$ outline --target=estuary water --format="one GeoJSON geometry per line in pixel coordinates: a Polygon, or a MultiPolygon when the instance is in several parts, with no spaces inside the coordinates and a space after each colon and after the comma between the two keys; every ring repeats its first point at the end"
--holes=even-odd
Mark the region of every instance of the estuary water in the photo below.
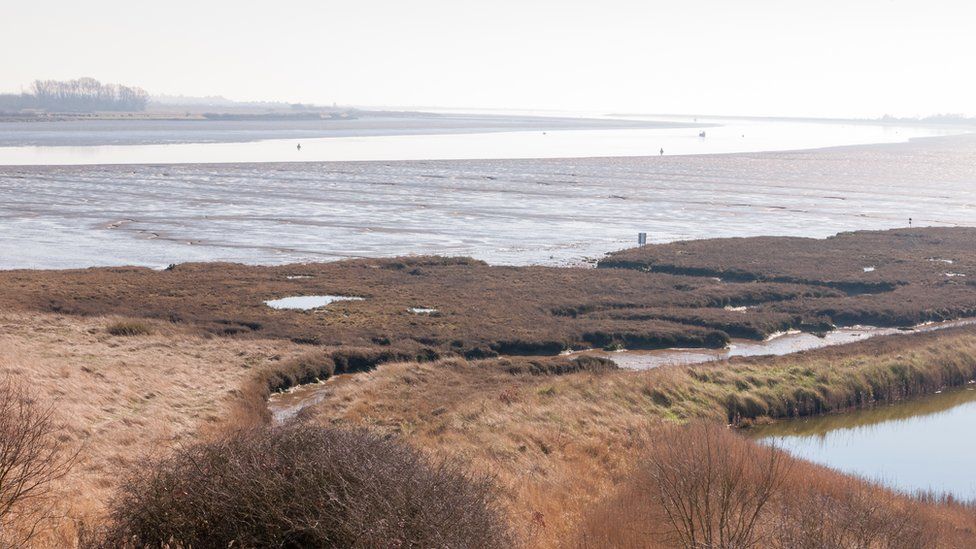
{"type": "MultiPolygon", "coordinates": [[[[157,121],[157,130],[130,131],[123,125],[113,132],[101,127],[88,132],[64,130],[40,131],[29,127],[43,124],[0,125],[0,161],[1,165],[205,164],[223,163],[515,159],[695,155],[809,149],[864,144],[893,143],[956,132],[933,128],[871,124],[717,119],[684,119],[667,122],[632,120],[579,121],[575,126],[557,119],[549,125],[535,119],[534,130],[505,131],[505,126],[450,127],[439,133],[425,133],[419,128],[381,130],[366,125],[360,130],[321,130],[319,134],[308,130],[192,130],[184,124],[175,129],[157,121]],[[115,142],[108,136],[119,134],[115,142]],[[206,139],[202,143],[185,140],[206,139]]],[[[199,122],[219,126],[219,122],[199,122]]]]}
{"type": "Polygon", "coordinates": [[[706,119],[677,121],[604,121],[598,130],[592,121],[476,121],[429,126],[417,121],[330,128],[323,138],[321,128],[213,125],[188,128],[141,122],[12,129],[8,123],[0,132],[0,163],[41,165],[0,166],[0,268],[66,268],[128,264],[159,268],[186,261],[227,261],[254,264],[277,264],[416,254],[470,256],[496,264],[591,265],[606,252],[634,245],[638,232],[647,232],[649,242],[728,236],[781,235],[823,237],[843,231],[917,225],[968,225],[976,218],[976,135],[928,137],[942,130],[871,125],[706,119]]]}

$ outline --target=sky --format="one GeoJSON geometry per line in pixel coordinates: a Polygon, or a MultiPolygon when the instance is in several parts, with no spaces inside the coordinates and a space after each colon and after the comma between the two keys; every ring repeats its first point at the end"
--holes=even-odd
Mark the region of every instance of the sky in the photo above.
{"type": "Polygon", "coordinates": [[[941,0],[690,0],[665,2],[652,0],[295,0],[285,1],[213,0],[137,2],[129,0],[48,0],[44,2],[4,2],[0,24],[0,90],[17,92],[36,79],[65,79],[89,75],[102,81],[138,85],[153,94],[200,96],[218,95],[237,100],[275,100],[339,105],[549,110],[612,113],[682,113],[837,117],[912,116],[946,113],[976,114],[976,2],[941,0]]]}

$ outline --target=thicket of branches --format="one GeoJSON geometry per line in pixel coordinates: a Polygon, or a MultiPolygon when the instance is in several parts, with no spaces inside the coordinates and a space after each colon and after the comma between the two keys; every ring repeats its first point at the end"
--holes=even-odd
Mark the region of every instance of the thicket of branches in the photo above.
{"type": "Polygon", "coordinates": [[[60,425],[56,422],[53,408],[36,400],[25,386],[8,378],[0,378],[0,547],[28,546],[42,524],[55,519],[55,483],[69,472],[77,453],[70,451],[58,436],[60,425]]]}
{"type": "Polygon", "coordinates": [[[141,111],[146,109],[149,99],[148,93],[140,88],[114,84],[104,84],[95,79],[86,77],[68,81],[50,80],[38,80],[32,83],[30,93],[4,95],[0,96],[0,109],[12,110],[31,109],[42,109],[51,111],[74,112],[107,111],[141,111]]]}
{"type": "Polygon", "coordinates": [[[472,477],[454,463],[433,463],[407,445],[362,431],[320,427],[305,423],[295,423],[281,427],[265,427],[242,430],[178,450],[174,455],[147,465],[122,482],[119,495],[111,507],[111,521],[92,546],[263,547],[509,547],[511,542],[505,521],[496,507],[489,479],[472,477]]]}

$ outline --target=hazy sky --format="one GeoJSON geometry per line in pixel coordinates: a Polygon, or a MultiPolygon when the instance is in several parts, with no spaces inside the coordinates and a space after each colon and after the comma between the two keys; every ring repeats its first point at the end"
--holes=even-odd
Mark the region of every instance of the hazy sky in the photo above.
{"type": "Polygon", "coordinates": [[[136,84],[155,94],[221,95],[234,99],[260,99],[365,105],[551,109],[608,112],[701,113],[836,116],[916,115],[943,112],[976,114],[976,2],[936,0],[676,0],[672,2],[630,0],[302,0],[282,1],[212,0],[139,2],[130,0],[50,0],[43,2],[5,2],[0,19],[0,90],[17,91],[34,79],[91,76],[104,81],[136,84]]]}

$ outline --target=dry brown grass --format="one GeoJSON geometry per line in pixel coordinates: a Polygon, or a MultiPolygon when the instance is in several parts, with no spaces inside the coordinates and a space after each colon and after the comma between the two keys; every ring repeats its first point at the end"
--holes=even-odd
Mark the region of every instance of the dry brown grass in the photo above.
{"type": "MultiPolygon", "coordinates": [[[[768,282],[722,283],[708,278],[624,269],[561,269],[490,267],[473,261],[422,258],[295,266],[186,265],[164,272],[130,268],[0,273],[0,371],[24,380],[57,406],[67,425],[64,441],[83,450],[80,464],[64,482],[71,518],[97,520],[122,468],[147,453],[167,453],[178,444],[203,439],[229,425],[268,420],[263,400],[270,391],[344,372],[359,372],[338,384],[326,384],[330,395],[308,414],[320,422],[361,426],[400,437],[438,458],[459,460],[471,470],[497,475],[513,526],[528,546],[554,546],[574,539],[590,508],[616,497],[645,451],[653,450],[661,433],[650,429],[658,422],[706,418],[724,423],[833,411],[911,396],[966,382],[976,374],[976,331],[970,328],[869,341],[787,357],[633,372],[599,369],[575,373],[567,359],[469,361],[449,355],[481,356],[504,352],[551,354],[567,346],[623,343],[629,346],[715,343],[731,332],[755,338],[785,326],[821,327],[826,319],[874,319],[897,324],[968,314],[976,307],[976,293],[963,277],[948,279],[929,269],[914,277],[902,266],[951,251],[960,262],[952,271],[969,268],[953,247],[973,231],[925,232],[925,239],[948,239],[907,250],[901,233],[869,233],[849,254],[873,250],[893,257],[892,275],[846,272],[865,258],[827,264],[818,279],[813,268],[837,250],[803,253],[792,271],[778,262],[782,253],[756,253],[766,264],[768,282]],[[340,303],[318,312],[273,311],[263,305],[263,299],[313,293],[363,295],[366,301],[340,303]],[[112,324],[136,322],[147,327],[123,338],[109,334],[112,324]],[[720,309],[729,304],[760,303],[746,315],[720,309]],[[440,315],[412,315],[406,307],[438,307],[440,315]]],[[[926,503],[919,510],[955,528],[971,528],[964,510],[926,503]]],[[[50,545],[70,540],[70,527],[50,535],[50,545]]],[[[863,499],[838,497],[854,510],[866,508],[863,499]]],[[[884,509],[906,505],[906,499],[892,496],[884,509]]],[[[734,259],[718,254],[715,265],[734,259]]],[[[816,502],[796,501],[795,510],[816,502]]]]}
{"type": "Polygon", "coordinates": [[[165,452],[177,444],[193,439],[201,429],[221,423],[237,398],[241,384],[257,370],[304,350],[299,346],[283,341],[252,340],[235,342],[189,334],[167,323],[155,325],[153,335],[119,338],[107,334],[106,327],[119,319],[66,317],[48,314],[0,313],[0,374],[27,384],[42,401],[52,403],[58,418],[65,424],[64,439],[72,448],[81,448],[79,462],[61,483],[69,518],[62,531],[48,533],[46,543],[60,546],[71,539],[71,521],[90,519],[101,515],[105,500],[114,489],[120,469],[146,454],[165,452]]]}
{"type": "MultiPolygon", "coordinates": [[[[488,362],[475,363],[457,360],[423,364],[392,364],[343,380],[314,410],[315,417],[322,422],[365,426],[401,436],[438,456],[459,456],[474,470],[494,472],[498,477],[514,525],[529,546],[556,546],[577,536],[576,527],[594,504],[614,496],[621,485],[626,484],[643,452],[654,447],[661,432],[650,429],[658,422],[707,417],[725,423],[730,394],[743,397],[755,390],[751,384],[761,379],[763,387],[781,386],[783,397],[791,394],[792,375],[813,379],[836,375],[837,403],[847,403],[840,387],[856,391],[858,385],[845,385],[845,380],[871,378],[884,372],[920,371],[947,382],[950,378],[933,373],[941,370],[976,373],[976,332],[968,328],[946,332],[881,338],[849,346],[772,359],[752,359],[692,368],[672,367],[642,372],[613,371],[550,377],[512,375],[488,362]]],[[[925,512],[971,528],[972,512],[933,505],[925,512]]],[[[901,398],[905,393],[880,393],[879,398],[901,398]]],[[[897,503],[908,500],[892,496],[897,503]]]]}
{"type": "MultiPolygon", "coordinates": [[[[504,505],[519,536],[530,546],[556,546],[578,536],[578,526],[596,505],[611,500],[628,480],[643,452],[655,445],[653,426],[658,421],[701,417],[725,420],[730,395],[741,397],[779,386],[785,391],[771,401],[793,394],[785,390],[811,380],[856,390],[850,379],[886,379],[884,372],[917,372],[924,383],[892,385],[923,392],[933,383],[948,383],[976,366],[976,334],[971,328],[870,340],[857,344],[775,359],[736,360],[730,363],[639,372],[605,370],[550,376],[548,361],[492,360],[469,362],[459,358],[425,363],[397,362],[350,376],[330,388],[329,396],[309,414],[323,423],[366,427],[381,433],[396,434],[435,457],[460,460],[469,470],[496,475],[504,505]]],[[[180,443],[194,440],[230,420],[244,397],[254,398],[249,387],[272,371],[312,372],[321,364],[309,362],[308,347],[287,342],[199,337],[167,323],[154,324],[154,335],[119,338],[106,334],[105,327],[116,320],[7,313],[0,317],[0,369],[29,381],[44,397],[55,400],[68,423],[71,443],[87,442],[80,467],[65,482],[69,491],[83,494],[70,500],[72,517],[97,520],[121,470],[150,449],[162,455],[180,443]]],[[[956,525],[966,513],[931,505],[926,512],[937,518],[947,513],[956,525]]],[[[839,407],[851,404],[848,394],[838,390],[830,402],[839,407]]],[[[898,398],[910,392],[879,392],[878,398],[898,398]]],[[[238,421],[251,422],[265,415],[240,414],[238,421]]],[[[322,350],[335,365],[335,351],[322,350]]],[[[774,414],[792,407],[766,409],[774,414]]]]}

